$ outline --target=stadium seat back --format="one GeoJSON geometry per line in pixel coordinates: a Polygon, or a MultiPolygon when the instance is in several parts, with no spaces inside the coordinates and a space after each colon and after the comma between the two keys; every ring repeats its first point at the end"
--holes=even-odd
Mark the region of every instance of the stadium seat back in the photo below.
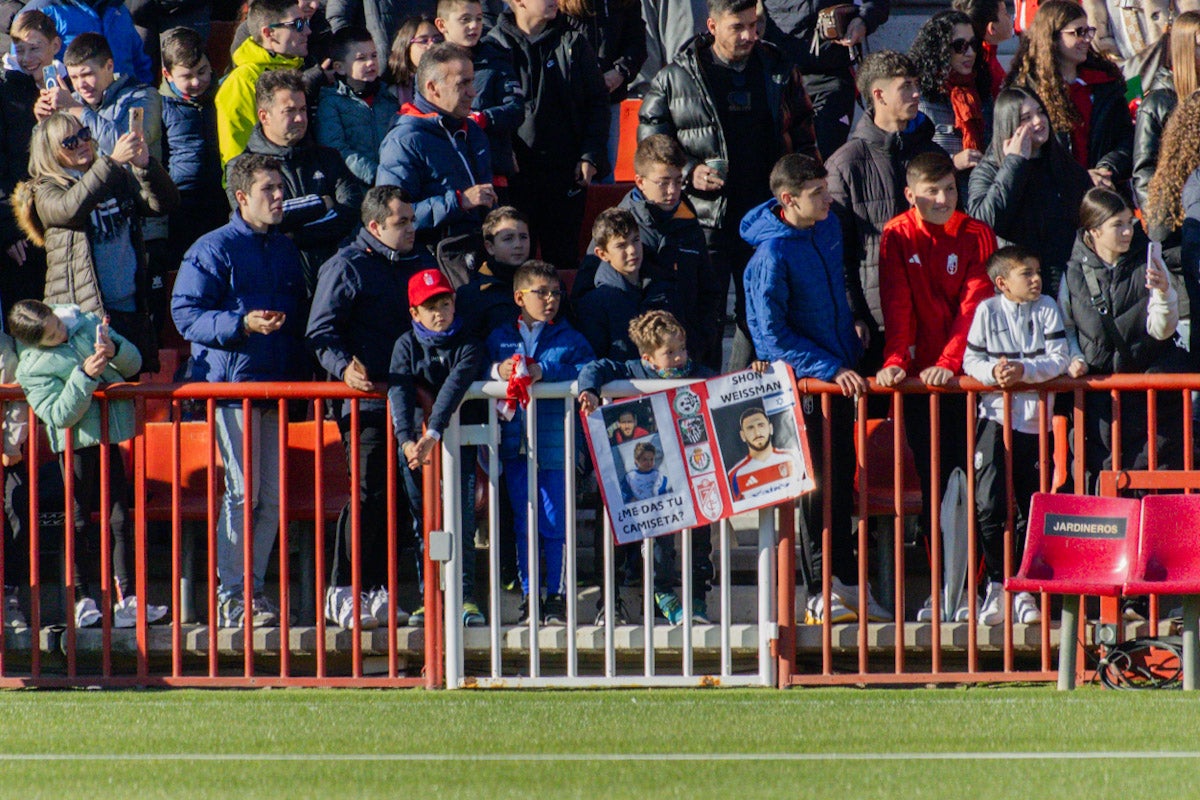
{"type": "Polygon", "coordinates": [[[1200,514],[1200,495],[1148,495],[1143,499],[1139,543],[1136,560],[1126,583],[1126,594],[1200,594],[1200,514]]]}
{"type": "Polygon", "coordinates": [[[1140,525],[1141,503],[1134,499],[1037,493],[1032,498],[1025,551],[1019,573],[1006,581],[1005,587],[1010,591],[1044,592],[1062,594],[1117,596],[1121,593],[1135,554],[1140,525]]]}

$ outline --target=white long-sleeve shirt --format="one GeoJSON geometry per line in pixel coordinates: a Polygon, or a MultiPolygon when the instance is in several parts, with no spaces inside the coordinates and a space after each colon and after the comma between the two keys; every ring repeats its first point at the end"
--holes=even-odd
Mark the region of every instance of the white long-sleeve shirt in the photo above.
{"type": "MultiPolygon", "coordinates": [[[[996,296],[985,300],[977,307],[969,333],[963,368],[966,374],[987,385],[997,385],[993,370],[1003,356],[1010,362],[1020,362],[1024,368],[1022,383],[1041,383],[1063,375],[1071,360],[1062,314],[1053,299],[1042,295],[1032,303],[1016,303],[1002,296],[996,296]]],[[[1038,397],[1036,393],[1024,392],[1012,396],[1012,425],[1015,430],[1033,434],[1038,432],[1038,397]]],[[[1003,422],[1003,394],[987,393],[980,397],[979,412],[982,418],[1003,422]]]]}

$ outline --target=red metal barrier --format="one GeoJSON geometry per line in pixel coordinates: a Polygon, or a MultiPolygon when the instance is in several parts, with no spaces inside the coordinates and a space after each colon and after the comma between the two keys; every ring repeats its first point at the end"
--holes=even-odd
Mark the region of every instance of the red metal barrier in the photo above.
{"type": "MultiPolygon", "coordinates": [[[[404,591],[398,572],[396,485],[399,476],[394,433],[388,425],[386,554],[361,552],[362,511],[358,498],[359,401],[380,397],[356,392],[339,383],[292,383],[284,384],[114,384],[96,393],[102,417],[99,500],[99,605],[103,617],[99,630],[76,628],[74,614],[76,533],[71,510],[77,491],[72,467],[78,457],[70,434],[64,455],[63,567],[58,582],[44,583],[40,561],[59,532],[42,524],[38,467],[47,460],[43,428],[32,415],[24,470],[29,486],[28,531],[27,626],[23,629],[0,616],[5,641],[0,650],[0,686],[306,686],[441,687],[444,634],[437,565],[424,556],[425,630],[396,626],[397,597],[404,591]],[[217,621],[217,522],[220,496],[216,425],[217,404],[239,403],[243,412],[242,459],[248,468],[255,456],[250,417],[252,409],[266,407],[278,412],[279,508],[277,580],[266,588],[279,599],[279,626],[257,630],[253,626],[253,512],[246,508],[243,531],[245,621],[240,631],[184,620],[184,555],[191,536],[207,544],[204,609],[208,621],[217,621]],[[134,630],[115,629],[111,522],[108,405],[133,400],[138,426],[125,462],[133,501],[127,522],[133,534],[132,587],[139,603],[134,630]],[[350,500],[351,577],[356,600],[353,630],[327,629],[324,611],[327,561],[325,525],[337,518],[345,498],[350,500]],[[363,560],[388,558],[389,624],[373,631],[362,631],[358,613],[363,560]],[[351,399],[350,470],[324,424],[289,420],[289,406],[303,400],[310,417],[322,421],[326,401],[351,399]],[[147,603],[170,603],[166,624],[148,625],[147,603]],[[171,418],[147,433],[148,405],[171,418]],[[187,452],[181,432],[184,426],[203,426],[189,442],[199,452],[187,452]],[[297,538],[289,523],[311,523],[315,535],[297,538]],[[183,422],[184,411],[200,402],[201,422],[183,422]],[[301,570],[295,562],[293,547],[304,554],[310,540],[313,551],[301,570]],[[61,589],[61,608],[47,615],[55,589],[61,589]],[[203,472],[203,483],[184,471],[185,464],[203,472]],[[148,493],[151,484],[169,484],[169,492],[148,493]],[[294,482],[306,483],[310,463],[313,477],[308,489],[294,482]],[[200,532],[188,528],[189,522],[204,523],[200,532]]],[[[436,463],[425,467],[426,533],[440,523],[438,499],[436,463]]],[[[19,387],[0,387],[0,404],[24,399],[19,387]]],[[[253,498],[254,469],[245,469],[244,496],[253,498]]],[[[27,557],[0,547],[0,570],[6,558],[27,557]]]]}
{"type": "MultiPolygon", "coordinates": [[[[858,586],[867,586],[873,562],[890,552],[896,568],[892,603],[899,621],[914,618],[906,609],[924,591],[907,591],[929,579],[935,619],[940,619],[943,556],[939,526],[941,488],[938,480],[923,488],[930,496],[929,559],[906,554],[905,449],[903,394],[928,394],[930,405],[930,475],[938,476],[942,455],[937,434],[943,424],[963,433],[967,447],[967,597],[970,622],[921,623],[909,621],[874,623],[866,621],[866,594],[860,590],[857,623],[806,625],[795,617],[796,592],[794,504],[780,507],[777,668],[780,686],[848,684],[868,685],[1037,681],[1055,680],[1052,652],[1057,645],[1056,608],[1044,594],[1041,598],[1042,622],[1029,625],[1014,625],[1012,602],[1006,602],[1003,623],[997,626],[977,625],[980,586],[975,504],[977,403],[982,393],[996,391],[968,378],[959,378],[943,389],[932,390],[911,379],[893,391],[881,389],[871,382],[871,394],[891,394],[891,416],[894,421],[892,480],[893,507],[876,520],[877,548],[870,548],[871,514],[881,510],[869,507],[872,463],[868,459],[867,397],[858,397],[855,436],[858,455],[858,586]],[[966,420],[945,419],[942,399],[951,394],[966,394],[966,420]]],[[[1065,488],[1081,494],[1086,490],[1085,435],[1090,422],[1087,397],[1104,391],[1111,396],[1111,464],[1091,477],[1094,490],[1111,496],[1124,491],[1190,491],[1200,488],[1200,474],[1194,467],[1191,391],[1200,390],[1200,375],[1121,375],[1073,380],[1065,379],[1019,390],[1038,393],[1039,484],[1042,491],[1050,491],[1055,471],[1052,454],[1066,458],[1067,448],[1052,441],[1050,392],[1070,395],[1074,462],[1058,465],[1074,478],[1065,488]],[[1140,403],[1145,398],[1145,463],[1133,465],[1134,454],[1122,453],[1122,401],[1140,403]],[[1179,464],[1162,464],[1157,437],[1182,442],[1179,464]],[[1157,417],[1164,398],[1182,398],[1182,421],[1157,417]]],[[[1006,457],[1005,578],[1015,572],[1012,392],[1005,394],[1003,409],[1003,446],[1006,457]]],[[[821,578],[825,607],[829,608],[831,577],[831,485],[821,477],[831,474],[830,446],[823,449],[824,463],[814,464],[825,509],[819,540],[823,552],[821,578]]],[[[836,385],[801,379],[799,391],[821,396],[822,424],[807,434],[845,448],[831,427],[830,395],[841,392],[836,385]]],[[[1158,634],[1159,598],[1152,598],[1150,620],[1139,625],[1149,636],[1158,634]]],[[[1116,623],[1119,614],[1115,600],[1101,605],[1099,619],[1116,623]]]]}

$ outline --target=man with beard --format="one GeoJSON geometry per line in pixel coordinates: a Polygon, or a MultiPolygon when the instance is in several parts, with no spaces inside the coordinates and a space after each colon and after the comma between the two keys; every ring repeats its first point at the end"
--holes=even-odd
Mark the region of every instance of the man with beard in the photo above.
{"type": "Polygon", "coordinates": [[[793,452],[775,447],[772,440],[774,429],[764,409],[760,407],[753,407],[743,411],[739,419],[739,438],[747,445],[748,455],[729,470],[728,477],[733,501],[737,502],[760,496],[772,489],[773,484],[783,480],[799,477],[803,471],[793,452]]]}

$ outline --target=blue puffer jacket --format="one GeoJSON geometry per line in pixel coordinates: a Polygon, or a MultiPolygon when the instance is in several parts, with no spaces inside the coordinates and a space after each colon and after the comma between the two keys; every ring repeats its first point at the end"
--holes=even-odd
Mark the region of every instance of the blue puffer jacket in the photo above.
{"type": "Polygon", "coordinates": [[[475,185],[492,182],[492,173],[487,137],[473,120],[457,121],[440,113],[419,95],[414,103],[404,104],[397,120],[381,145],[376,185],[399,185],[415,200],[414,206],[419,242],[433,242],[445,237],[478,230],[487,209],[463,210],[458,193],[475,185]]]}
{"type": "Polygon", "coordinates": [[[829,382],[841,368],[855,369],[863,353],[847,297],[842,256],[843,247],[840,225],[832,214],[811,228],[801,230],[786,224],[778,217],[778,203],[774,199],[752,209],[742,220],[739,232],[744,240],[757,248],[746,268],[745,283],[748,328],[760,360],[782,360],[792,366],[797,378],[814,378],[829,382]]]}
{"type": "Polygon", "coordinates": [[[56,57],[61,59],[66,49],[78,34],[89,32],[100,33],[105,37],[113,53],[114,68],[117,73],[134,76],[141,83],[152,84],[155,80],[152,61],[145,51],[142,40],[135,28],[132,16],[121,0],[98,0],[90,4],[81,0],[32,0],[23,10],[39,10],[52,19],[62,40],[62,48],[56,57]]]}
{"type": "MultiPolygon", "coordinates": [[[[408,280],[418,272],[438,266],[426,249],[418,248],[403,254],[386,247],[364,228],[360,228],[354,241],[343,247],[321,266],[308,320],[306,338],[322,367],[339,380],[354,356],[360,359],[372,381],[384,381],[397,339],[411,329],[411,318],[406,312],[408,280]]],[[[383,401],[361,402],[363,409],[383,409],[383,401]]],[[[349,400],[343,403],[343,413],[349,414],[349,400]]]]}
{"type": "Polygon", "coordinates": [[[215,382],[303,380],[308,365],[304,345],[306,291],[299,253],[289,238],[273,231],[265,234],[256,233],[243,220],[239,211],[234,213],[229,223],[197,240],[185,255],[174,286],[171,304],[172,318],[184,338],[191,342],[191,380],[215,382]],[[243,317],[252,310],[282,311],[288,316],[282,328],[271,335],[247,334],[243,327],[243,317]]]}
{"type": "MultiPolygon", "coordinates": [[[[563,319],[543,328],[532,353],[528,353],[515,322],[496,328],[489,336],[486,343],[489,363],[494,364],[508,360],[516,353],[529,357],[542,368],[542,382],[574,381],[584,366],[594,359],[593,351],[581,334],[563,319]]],[[[564,400],[540,400],[537,407],[537,453],[539,469],[563,469],[565,465],[564,429],[564,400]]],[[[511,421],[501,423],[500,459],[511,460],[520,457],[524,441],[525,411],[519,408],[511,421]]]]}
{"type": "Polygon", "coordinates": [[[394,89],[381,83],[371,105],[356,95],[344,81],[338,81],[335,87],[321,87],[317,113],[316,133],[318,144],[340,151],[350,172],[367,186],[373,186],[375,182],[381,143],[395,120],[399,108],[394,89]]]}
{"type": "Polygon", "coordinates": [[[224,205],[222,193],[220,160],[216,130],[216,114],[214,102],[215,84],[203,95],[197,98],[185,99],[178,95],[165,80],[159,88],[162,104],[162,123],[163,161],[173,181],[182,192],[213,192],[213,203],[224,205]]]}
{"type": "Polygon", "coordinates": [[[650,275],[643,264],[639,285],[632,285],[607,262],[601,262],[595,271],[594,287],[578,298],[573,319],[577,321],[580,331],[598,356],[618,360],[637,358],[639,353],[629,337],[628,326],[632,319],[647,310],[658,309],[670,311],[679,319],[688,319],[679,307],[677,287],[673,281],[658,280],[650,275]]]}
{"type": "Polygon", "coordinates": [[[509,53],[487,40],[481,40],[472,50],[475,74],[474,83],[476,95],[472,103],[472,110],[480,113],[490,149],[492,172],[498,176],[512,176],[515,172],[511,138],[525,117],[524,94],[509,53]]]}

